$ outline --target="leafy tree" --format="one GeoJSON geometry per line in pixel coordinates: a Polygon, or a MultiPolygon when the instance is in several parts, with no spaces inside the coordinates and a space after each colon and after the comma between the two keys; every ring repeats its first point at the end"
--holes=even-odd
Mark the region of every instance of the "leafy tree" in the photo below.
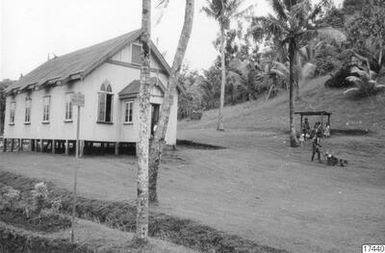
{"type": "Polygon", "coordinates": [[[208,17],[213,18],[217,21],[220,27],[221,41],[221,69],[222,67],[221,83],[220,104],[218,118],[217,130],[224,131],[223,118],[223,110],[225,94],[226,79],[225,58],[225,33],[229,28],[231,19],[238,17],[244,14],[246,10],[239,13],[239,9],[244,0],[207,0],[207,6],[203,7],[201,11],[204,11],[208,17]]]}
{"type": "MultiPolygon", "coordinates": [[[[357,51],[362,54],[370,55],[372,57],[377,60],[378,67],[377,72],[383,64],[384,60],[384,56],[385,24],[385,2],[376,0],[367,0],[361,2],[365,2],[365,8],[360,9],[354,19],[347,23],[346,28],[348,32],[348,37],[351,44],[353,48],[357,51]]],[[[345,6],[348,1],[345,1],[345,6]]]]}
{"type": "Polygon", "coordinates": [[[200,77],[197,71],[191,71],[187,65],[183,65],[179,74],[178,81],[184,92],[178,96],[178,118],[182,119],[190,116],[193,109],[194,110],[202,110],[202,91],[199,84],[200,84],[199,79],[200,77]]]}
{"type": "Polygon", "coordinates": [[[281,41],[281,49],[287,46],[289,63],[289,87],[290,91],[289,100],[290,137],[290,145],[294,147],[298,146],[298,142],[294,125],[294,98],[293,93],[294,79],[295,75],[294,74],[296,51],[303,46],[310,40],[315,37],[317,28],[314,21],[322,11],[322,7],[329,3],[329,0],[324,0],[314,7],[309,0],[286,1],[282,2],[281,0],[272,0],[272,5],[275,15],[269,15],[266,17],[257,17],[253,19],[252,30],[254,38],[258,41],[264,39],[268,40],[272,38],[276,41],[281,41]]]}

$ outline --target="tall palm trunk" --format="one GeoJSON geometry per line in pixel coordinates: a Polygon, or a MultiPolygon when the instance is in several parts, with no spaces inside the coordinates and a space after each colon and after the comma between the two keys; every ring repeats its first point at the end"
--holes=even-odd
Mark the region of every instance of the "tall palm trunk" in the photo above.
{"type": "Polygon", "coordinates": [[[383,41],[381,41],[380,44],[379,58],[378,62],[380,70],[381,70],[382,64],[383,50],[383,41]]]}
{"type": "Polygon", "coordinates": [[[224,131],[223,116],[224,99],[225,95],[226,74],[225,63],[225,35],[224,26],[225,25],[221,24],[221,63],[222,71],[221,84],[220,103],[218,118],[217,130],[220,131],[224,131]]]}
{"type": "Polygon", "coordinates": [[[290,63],[289,69],[290,73],[289,82],[289,109],[290,129],[290,146],[293,147],[297,147],[298,145],[298,140],[297,140],[295,128],[294,123],[294,71],[295,45],[295,41],[290,41],[289,44],[289,65],[290,63]]]}
{"type": "Polygon", "coordinates": [[[150,152],[149,171],[150,175],[149,180],[149,198],[150,202],[154,203],[158,202],[157,187],[158,171],[166,135],[168,124],[171,109],[174,99],[174,94],[176,94],[176,88],[178,81],[178,76],[184,57],[190,37],[192,29],[194,12],[194,0],[186,0],[184,23],[173,63],[169,85],[169,87],[165,92],[161,110],[160,118],[152,141],[150,145],[150,152]]]}
{"type": "Polygon", "coordinates": [[[143,61],[140,74],[139,107],[139,142],[137,146],[138,163],[137,178],[137,205],[136,230],[135,239],[142,241],[147,241],[148,237],[148,161],[150,129],[150,45],[151,23],[151,0],[142,0],[142,33],[141,37],[142,45],[142,55],[143,61]]]}

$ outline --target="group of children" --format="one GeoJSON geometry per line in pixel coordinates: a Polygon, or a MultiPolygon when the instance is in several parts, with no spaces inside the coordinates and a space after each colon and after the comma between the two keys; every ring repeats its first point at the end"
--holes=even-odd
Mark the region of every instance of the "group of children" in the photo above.
{"type": "Polygon", "coordinates": [[[318,123],[317,121],[311,130],[310,125],[308,119],[309,118],[305,118],[304,123],[302,128],[302,132],[300,136],[300,142],[304,143],[303,142],[308,139],[312,139],[317,136],[322,137],[326,137],[326,138],[330,137],[330,126],[328,123],[324,124],[318,121],[318,123]]]}
{"type": "Polygon", "coordinates": [[[308,139],[312,139],[312,152],[311,161],[313,161],[316,154],[319,162],[321,162],[321,154],[323,155],[323,159],[326,160],[327,165],[333,166],[338,165],[342,166],[346,166],[348,162],[346,160],[340,159],[336,157],[332,154],[327,151],[322,153],[322,147],[320,143],[320,138],[325,137],[327,138],[330,137],[330,124],[326,124],[324,127],[320,122],[316,122],[312,130],[306,117],[300,137],[301,146],[308,139]]]}

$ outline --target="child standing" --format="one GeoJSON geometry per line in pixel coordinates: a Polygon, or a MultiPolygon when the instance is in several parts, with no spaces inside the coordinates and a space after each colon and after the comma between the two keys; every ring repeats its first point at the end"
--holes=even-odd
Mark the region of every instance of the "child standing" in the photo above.
{"type": "Polygon", "coordinates": [[[319,162],[321,162],[320,151],[320,147],[323,147],[320,144],[320,140],[318,136],[317,135],[313,138],[312,147],[312,154],[311,161],[315,160],[314,159],[315,154],[317,153],[318,158],[319,162]]]}

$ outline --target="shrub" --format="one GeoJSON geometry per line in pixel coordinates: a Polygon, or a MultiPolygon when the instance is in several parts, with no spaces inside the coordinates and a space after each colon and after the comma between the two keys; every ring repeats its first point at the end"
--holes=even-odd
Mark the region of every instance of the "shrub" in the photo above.
{"type": "Polygon", "coordinates": [[[334,88],[343,88],[352,86],[352,83],[346,80],[346,77],[351,76],[350,67],[346,65],[341,68],[329,79],[325,82],[325,87],[334,88]]]}
{"type": "Polygon", "coordinates": [[[4,207],[2,208],[8,208],[12,210],[17,202],[20,198],[20,191],[16,190],[13,188],[9,186],[3,186],[2,189],[1,193],[3,202],[0,204],[4,207]]]}
{"type": "Polygon", "coordinates": [[[38,213],[40,213],[43,208],[47,207],[48,199],[48,192],[47,185],[43,182],[41,182],[34,185],[34,190],[32,190],[33,206],[33,210],[38,213]]]}

